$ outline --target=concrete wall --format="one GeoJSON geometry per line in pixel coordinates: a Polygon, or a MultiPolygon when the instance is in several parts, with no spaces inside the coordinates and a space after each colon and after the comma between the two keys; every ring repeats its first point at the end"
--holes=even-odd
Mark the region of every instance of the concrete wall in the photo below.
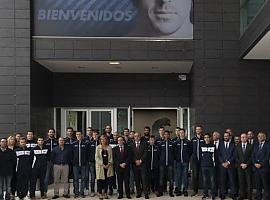
{"type": "Polygon", "coordinates": [[[16,132],[24,132],[30,128],[30,7],[29,0],[0,0],[0,137],[16,132]]]}

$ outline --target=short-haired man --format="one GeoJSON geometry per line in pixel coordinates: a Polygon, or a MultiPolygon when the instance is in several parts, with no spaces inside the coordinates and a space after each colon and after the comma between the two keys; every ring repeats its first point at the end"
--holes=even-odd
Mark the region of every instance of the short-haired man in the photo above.
{"type": "Polygon", "coordinates": [[[31,149],[26,147],[26,140],[25,138],[21,138],[20,141],[20,147],[15,150],[17,158],[17,164],[16,168],[17,176],[17,195],[19,198],[20,199],[24,199],[27,195],[29,187],[29,180],[30,180],[32,164],[31,149]]]}
{"type": "Polygon", "coordinates": [[[252,185],[251,180],[252,162],[252,154],[253,150],[252,145],[248,143],[247,133],[242,133],[240,137],[241,139],[241,143],[236,146],[235,153],[235,157],[238,175],[239,191],[239,200],[243,200],[247,197],[248,199],[252,199],[252,185]]]}
{"type": "MultiPolygon", "coordinates": [[[[45,179],[44,192],[44,198],[48,197],[47,196],[48,186],[50,183],[53,183],[53,164],[50,159],[50,156],[48,158],[46,174],[45,179]]],[[[50,151],[51,153],[53,149],[53,148],[57,146],[58,144],[58,142],[56,138],[55,137],[55,129],[53,128],[49,128],[48,131],[47,136],[48,134],[48,139],[44,142],[44,146],[48,149],[50,155],[50,151]]]]}
{"type": "Polygon", "coordinates": [[[64,188],[64,192],[63,197],[66,198],[70,198],[69,191],[69,185],[68,181],[69,175],[69,165],[71,161],[71,148],[68,148],[65,144],[65,140],[61,136],[58,140],[59,145],[53,148],[52,152],[51,153],[51,160],[53,164],[54,172],[54,195],[52,199],[56,199],[59,198],[59,188],[61,183],[62,183],[64,188]]]}
{"type": "Polygon", "coordinates": [[[164,184],[165,186],[168,179],[169,183],[169,196],[171,197],[175,196],[173,194],[173,179],[174,159],[174,145],[172,141],[170,139],[170,132],[166,130],[164,134],[164,139],[159,145],[160,158],[159,167],[159,191],[157,195],[158,197],[163,195],[164,188],[164,184]],[[166,180],[166,182],[163,181],[166,180]]]}
{"type": "Polygon", "coordinates": [[[186,138],[185,129],[177,127],[176,130],[176,134],[177,136],[174,143],[174,151],[175,155],[174,156],[176,161],[176,165],[175,170],[176,170],[175,175],[175,186],[176,184],[175,192],[176,196],[180,196],[180,195],[184,194],[184,196],[188,196],[188,174],[189,162],[191,157],[192,151],[192,143],[186,138]],[[183,189],[182,191],[182,187],[183,185],[183,189]]]}
{"type": "Polygon", "coordinates": [[[49,153],[50,153],[46,147],[44,147],[44,138],[42,137],[38,137],[37,142],[37,146],[35,147],[31,150],[31,155],[33,158],[32,169],[31,173],[30,186],[30,197],[31,199],[35,199],[35,195],[37,179],[39,178],[40,183],[40,187],[41,197],[44,198],[44,186],[45,178],[47,167],[47,162],[49,157],[49,153]]]}
{"type": "Polygon", "coordinates": [[[27,148],[31,148],[31,149],[37,146],[37,141],[35,140],[34,133],[33,131],[29,130],[27,133],[26,137],[27,141],[26,139],[26,144],[27,148]]]}
{"type": "Polygon", "coordinates": [[[258,200],[262,200],[262,199],[266,200],[270,199],[270,192],[269,173],[270,169],[269,162],[270,149],[270,145],[268,141],[266,141],[266,134],[263,132],[259,132],[257,138],[258,136],[258,143],[254,145],[253,154],[253,165],[255,168],[256,191],[256,199],[258,200]],[[262,194],[262,190],[264,191],[262,194]]]}

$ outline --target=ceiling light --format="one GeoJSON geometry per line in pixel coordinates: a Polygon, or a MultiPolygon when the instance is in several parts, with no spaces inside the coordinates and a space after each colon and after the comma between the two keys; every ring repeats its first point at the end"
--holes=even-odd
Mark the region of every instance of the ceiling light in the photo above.
{"type": "Polygon", "coordinates": [[[116,61],[112,61],[108,63],[111,65],[119,65],[121,63],[116,61]]]}

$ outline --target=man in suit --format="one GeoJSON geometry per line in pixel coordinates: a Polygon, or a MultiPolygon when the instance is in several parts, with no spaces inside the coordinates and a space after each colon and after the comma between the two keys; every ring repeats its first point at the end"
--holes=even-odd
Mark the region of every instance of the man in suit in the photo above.
{"type": "Polygon", "coordinates": [[[247,198],[251,200],[252,198],[251,170],[252,170],[252,145],[247,142],[248,140],[247,135],[246,133],[242,133],[240,137],[241,139],[241,143],[236,146],[235,153],[235,157],[238,175],[239,191],[239,200],[242,200],[247,198]]]}
{"type": "Polygon", "coordinates": [[[270,194],[269,173],[270,168],[269,163],[269,156],[270,150],[269,143],[266,139],[266,134],[262,132],[258,132],[258,143],[254,145],[253,154],[253,164],[255,168],[256,189],[256,199],[259,200],[269,200],[270,198],[270,194]],[[264,189],[264,193],[262,196],[262,189],[264,189]]]}
{"type": "Polygon", "coordinates": [[[231,189],[232,195],[232,199],[236,200],[236,192],[237,194],[235,183],[236,183],[235,178],[235,162],[234,155],[235,145],[232,141],[230,137],[230,133],[226,132],[225,131],[223,141],[220,143],[219,148],[219,156],[220,168],[221,190],[221,199],[224,200],[225,198],[226,191],[227,187],[227,180],[229,180],[229,184],[231,189]]]}
{"type": "Polygon", "coordinates": [[[149,199],[148,189],[148,184],[147,177],[146,168],[148,164],[146,163],[148,162],[146,158],[147,158],[147,144],[141,140],[141,134],[137,132],[135,132],[134,137],[134,143],[131,144],[131,148],[133,153],[133,160],[132,158],[133,164],[135,180],[136,190],[137,193],[136,198],[140,198],[142,194],[142,189],[143,187],[145,198],[145,199],[149,199]]]}
{"type": "Polygon", "coordinates": [[[129,200],[130,198],[131,200],[129,183],[130,171],[130,150],[129,146],[125,144],[125,140],[124,137],[120,136],[118,138],[118,146],[117,146],[113,149],[113,153],[114,167],[116,173],[118,184],[118,192],[119,194],[118,199],[122,199],[123,197],[123,184],[124,182],[126,196],[129,200]]]}
{"type": "Polygon", "coordinates": [[[214,161],[215,163],[214,175],[215,187],[215,196],[218,196],[218,194],[220,191],[220,180],[219,176],[220,172],[219,173],[220,169],[220,168],[218,156],[219,146],[221,140],[220,139],[220,133],[216,131],[214,131],[212,135],[213,144],[215,145],[214,161]]]}

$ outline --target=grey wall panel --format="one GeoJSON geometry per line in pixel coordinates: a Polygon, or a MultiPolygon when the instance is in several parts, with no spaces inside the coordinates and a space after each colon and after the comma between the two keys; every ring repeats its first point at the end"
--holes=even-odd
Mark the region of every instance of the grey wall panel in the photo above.
{"type": "Polygon", "coordinates": [[[7,0],[0,0],[0,137],[9,135],[15,132],[21,132],[25,133],[30,127],[30,89],[29,85],[30,81],[30,27],[30,0],[15,1],[7,0]],[[24,34],[14,34],[16,33],[20,33],[21,28],[24,30],[24,34]]]}

